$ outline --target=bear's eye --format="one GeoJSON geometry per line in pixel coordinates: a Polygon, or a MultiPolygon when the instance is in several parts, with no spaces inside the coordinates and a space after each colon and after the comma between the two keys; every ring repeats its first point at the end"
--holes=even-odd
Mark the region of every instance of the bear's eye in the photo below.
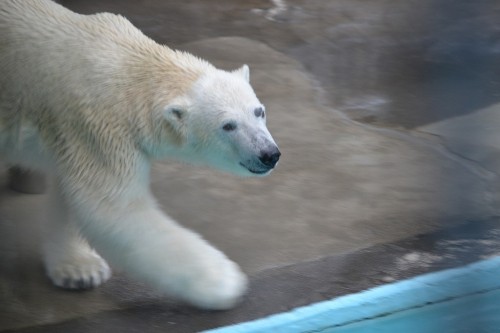
{"type": "Polygon", "coordinates": [[[227,122],[229,123],[224,124],[222,128],[223,130],[228,132],[230,131],[234,131],[237,127],[236,123],[232,122],[227,122]]]}
{"type": "Polygon", "coordinates": [[[259,118],[260,117],[264,118],[265,116],[265,112],[263,108],[261,107],[259,107],[254,110],[254,115],[259,118]]]}

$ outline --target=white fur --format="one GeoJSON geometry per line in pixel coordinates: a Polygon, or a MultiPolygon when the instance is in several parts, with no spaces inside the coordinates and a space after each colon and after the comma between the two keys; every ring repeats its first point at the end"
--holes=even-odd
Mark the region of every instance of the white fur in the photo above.
{"type": "Polygon", "coordinates": [[[270,173],[270,169],[262,168],[258,159],[261,149],[276,146],[262,118],[255,117],[254,109],[261,106],[249,83],[249,71],[246,65],[232,73],[222,71],[191,55],[161,46],[145,36],[122,17],[106,13],[88,16],[76,14],[52,2],[44,0],[2,0],[0,4],[0,134],[0,154],[10,162],[46,170],[54,180],[50,193],[51,217],[46,229],[44,255],[47,273],[56,285],[69,288],[95,287],[110,277],[110,269],[95,249],[109,262],[164,292],[202,308],[225,309],[234,305],[246,289],[246,279],[236,264],[196,234],[182,227],[158,209],[149,189],[150,161],[157,158],[174,158],[198,164],[204,164],[244,176],[270,173]],[[222,128],[229,121],[238,126],[233,132],[222,128]]]}

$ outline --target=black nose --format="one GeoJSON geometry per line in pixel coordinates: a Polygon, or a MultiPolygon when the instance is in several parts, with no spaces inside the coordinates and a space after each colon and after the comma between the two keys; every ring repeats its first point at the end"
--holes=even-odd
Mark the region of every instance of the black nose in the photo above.
{"type": "Polygon", "coordinates": [[[265,166],[272,168],[275,166],[279,159],[281,154],[277,147],[273,149],[268,151],[263,151],[261,157],[260,155],[259,159],[265,166]]]}

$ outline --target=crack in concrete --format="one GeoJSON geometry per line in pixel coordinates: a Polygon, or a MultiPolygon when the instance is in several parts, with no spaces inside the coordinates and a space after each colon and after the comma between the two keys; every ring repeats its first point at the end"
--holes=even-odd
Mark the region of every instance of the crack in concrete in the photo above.
{"type": "MultiPolygon", "coordinates": [[[[341,113],[344,119],[365,129],[393,138],[395,138],[416,144],[434,151],[456,163],[476,176],[485,181],[497,181],[499,177],[499,174],[485,167],[478,162],[453,151],[442,142],[436,145],[436,142],[414,135],[406,131],[390,128],[379,127],[354,120],[350,118],[342,112],[337,111],[337,113],[341,113]]],[[[423,133],[433,135],[443,140],[443,138],[431,133],[415,131],[415,133],[423,133]]]]}
{"type": "MultiPolygon", "coordinates": [[[[452,149],[447,143],[446,138],[438,134],[428,132],[419,130],[414,130],[415,133],[432,136],[438,139],[439,143],[448,155],[450,155],[459,160],[463,165],[463,161],[475,170],[472,171],[480,172],[480,176],[484,177],[485,176],[487,180],[497,180],[500,175],[496,171],[492,170],[481,164],[481,162],[466,156],[452,149]]],[[[425,138],[421,138],[419,139],[426,140],[425,138]]]]}

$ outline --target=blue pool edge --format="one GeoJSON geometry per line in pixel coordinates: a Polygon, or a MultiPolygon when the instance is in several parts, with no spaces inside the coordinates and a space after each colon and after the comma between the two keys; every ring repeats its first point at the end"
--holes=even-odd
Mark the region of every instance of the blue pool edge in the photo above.
{"type": "Polygon", "coordinates": [[[500,289],[500,257],[493,257],[488,259],[458,268],[450,269],[422,275],[409,279],[373,288],[366,291],[339,297],[331,300],[316,303],[253,321],[223,327],[205,331],[207,333],[253,333],[266,332],[287,333],[317,331],[328,328],[340,327],[352,323],[434,303],[477,293],[500,289]]]}

